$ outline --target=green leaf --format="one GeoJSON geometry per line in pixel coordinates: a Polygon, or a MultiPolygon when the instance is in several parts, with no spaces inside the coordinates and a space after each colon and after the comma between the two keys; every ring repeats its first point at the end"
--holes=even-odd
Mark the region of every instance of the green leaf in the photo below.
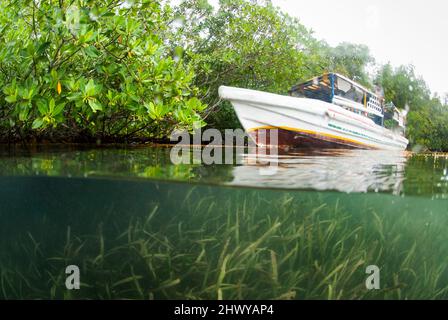
{"type": "Polygon", "coordinates": [[[29,111],[26,107],[22,106],[21,107],[22,109],[19,114],[19,120],[22,121],[26,121],[28,119],[29,111]]]}
{"type": "Polygon", "coordinates": [[[80,29],[82,30],[80,31],[84,33],[80,36],[79,41],[82,43],[86,43],[91,41],[95,39],[96,33],[92,30],[90,30],[86,32],[84,32],[84,30],[80,29]]]}
{"type": "Polygon", "coordinates": [[[58,79],[58,74],[56,70],[54,69],[52,69],[50,73],[50,75],[53,81],[57,81],[58,79]]]}
{"type": "Polygon", "coordinates": [[[43,119],[39,118],[38,118],[34,120],[32,125],[32,129],[37,129],[43,126],[44,122],[43,119]]]}
{"type": "Polygon", "coordinates": [[[5,100],[9,103],[13,103],[17,101],[17,97],[15,96],[9,96],[5,97],[5,100]]]}
{"type": "Polygon", "coordinates": [[[68,96],[67,95],[67,100],[72,101],[80,100],[82,96],[82,94],[78,92],[74,93],[73,93],[68,96]]]}
{"type": "Polygon", "coordinates": [[[96,87],[94,82],[93,79],[90,79],[86,85],[84,89],[84,93],[86,97],[91,97],[95,95],[96,93],[96,87]]]}
{"type": "Polygon", "coordinates": [[[85,53],[90,57],[93,58],[97,58],[99,56],[100,52],[92,45],[84,49],[85,53]]]}
{"type": "Polygon", "coordinates": [[[98,100],[90,99],[88,101],[89,105],[91,108],[93,112],[100,111],[102,111],[102,106],[101,104],[96,101],[98,100]]]}
{"type": "Polygon", "coordinates": [[[148,102],[150,103],[145,103],[144,105],[148,112],[150,117],[154,120],[161,120],[169,111],[169,106],[165,105],[161,103],[154,104],[153,102],[148,102]]]}
{"type": "Polygon", "coordinates": [[[186,102],[186,104],[187,108],[191,110],[199,111],[203,111],[208,106],[206,105],[201,103],[201,101],[195,97],[190,99],[186,102]]]}
{"type": "Polygon", "coordinates": [[[55,100],[52,98],[49,103],[49,107],[48,109],[51,114],[53,114],[54,109],[55,105],[55,100]]]}
{"type": "Polygon", "coordinates": [[[38,102],[37,100],[37,106],[40,114],[42,115],[46,115],[48,113],[48,109],[47,102],[43,100],[39,100],[38,102]]]}
{"type": "Polygon", "coordinates": [[[55,116],[59,115],[63,110],[65,106],[65,103],[61,103],[57,105],[52,113],[55,116]]]}

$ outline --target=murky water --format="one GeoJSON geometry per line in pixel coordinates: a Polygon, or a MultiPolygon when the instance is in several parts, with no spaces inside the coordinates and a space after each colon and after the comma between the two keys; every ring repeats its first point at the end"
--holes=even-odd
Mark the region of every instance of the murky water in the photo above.
{"type": "Polygon", "coordinates": [[[339,299],[403,299],[410,298],[437,299],[448,298],[448,204],[447,156],[367,151],[300,151],[279,157],[273,171],[251,161],[250,156],[238,165],[171,164],[169,148],[52,148],[30,150],[1,150],[0,156],[0,298],[115,298],[160,299],[186,298],[191,299],[339,299]],[[65,267],[76,264],[80,270],[81,290],[67,290],[65,267]],[[369,264],[380,267],[380,290],[368,290],[365,285],[369,264]]]}

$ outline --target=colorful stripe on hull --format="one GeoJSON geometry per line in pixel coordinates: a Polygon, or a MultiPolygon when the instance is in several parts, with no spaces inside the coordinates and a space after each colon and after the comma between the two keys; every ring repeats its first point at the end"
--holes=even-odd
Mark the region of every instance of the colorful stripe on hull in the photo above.
{"type": "Polygon", "coordinates": [[[277,144],[280,146],[291,147],[307,147],[314,148],[318,147],[323,148],[346,148],[369,149],[377,149],[377,147],[351,139],[331,134],[296,128],[286,127],[263,126],[263,127],[252,128],[247,130],[248,134],[255,140],[257,144],[270,144],[269,137],[270,137],[269,130],[278,130],[278,140],[277,144]]]}

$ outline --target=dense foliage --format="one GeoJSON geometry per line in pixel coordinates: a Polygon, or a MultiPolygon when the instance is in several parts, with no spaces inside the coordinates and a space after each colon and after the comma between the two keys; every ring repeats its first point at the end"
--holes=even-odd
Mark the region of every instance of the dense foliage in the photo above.
{"type": "Polygon", "coordinates": [[[89,0],[57,1],[7,0],[0,3],[0,132],[5,140],[24,140],[48,138],[58,141],[86,139],[116,140],[165,138],[175,127],[191,128],[197,123],[222,129],[239,127],[239,123],[230,105],[218,98],[218,87],[223,84],[285,94],[293,84],[328,71],[341,73],[371,88],[375,85],[383,87],[388,101],[403,109],[408,108],[408,136],[413,146],[434,150],[448,150],[448,110],[438,97],[433,97],[424,80],[415,75],[413,66],[400,66],[395,68],[389,64],[377,66],[367,46],[343,42],[334,48],[319,39],[299,21],[273,6],[269,0],[220,0],[217,7],[211,6],[207,0],[160,1],[152,0],[126,1],[121,0],[95,1],[89,0]],[[367,71],[377,69],[377,75],[367,71]]]}
{"type": "Polygon", "coordinates": [[[145,0],[134,3],[116,0],[98,1],[47,1],[17,0],[0,3],[0,130],[12,139],[36,137],[49,137],[55,139],[121,139],[129,137],[157,137],[165,135],[176,126],[190,127],[201,118],[197,112],[203,110],[204,106],[194,95],[196,90],[190,83],[194,75],[190,69],[164,45],[161,35],[166,27],[166,20],[170,13],[170,7],[162,7],[156,0],[145,0]]]}
{"type": "Polygon", "coordinates": [[[389,63],[380,68],[377,77],[377,82],[384,88],[386,100],[393,102],[396,106],[408,109],[407,124],[407,134],[412,146],[416,147],[416,150],[423,148],[440,151],[448,151],[448,107],[441,102],[441,99],[435,96],[431,97],[431,93],[423,79],[415,75],[414,66],[401,66],[397,68],[393,68],[389,63]]]}

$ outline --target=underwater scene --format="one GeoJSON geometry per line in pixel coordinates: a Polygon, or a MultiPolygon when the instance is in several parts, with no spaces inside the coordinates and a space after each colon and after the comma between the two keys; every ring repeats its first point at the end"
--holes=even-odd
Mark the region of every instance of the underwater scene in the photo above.
{"type": "Polygon", "coordinates": [[[30,149],[4,147],[0,152],[0,299],[294,299],[448,299],[448,156],[443,154],[414,154],[407,152],[391,152],[355,150],[299,151],[277,156],[274,175],[263,171],[264,167],[245,158],[241,163],[217,165],[171,163],[171,147],[47,147],[41,146],[30,149]],[[71,264],[80,268],[80,290],[66,290],[67,269],[71,264]],[[369,266],[378,266],[378,288],[372,289],[366,285],[369,266]]]}

